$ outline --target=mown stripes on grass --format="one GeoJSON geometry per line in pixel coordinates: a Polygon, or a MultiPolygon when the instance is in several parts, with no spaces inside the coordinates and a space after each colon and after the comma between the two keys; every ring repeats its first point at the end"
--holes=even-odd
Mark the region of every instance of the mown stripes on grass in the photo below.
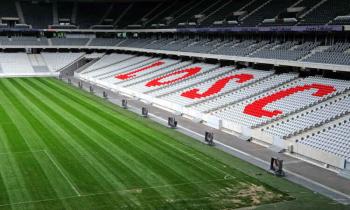
{"type": "Polygon", "coordinates": [[[186,209],[217,209],[248,206],[255,203],[247,192],[252,187],[260,187],[263,191],[255,192],[261,203],[267,203],[284,200],[286,195],[233,168],[229,167],[204,153],[188,146],[177,139],[184,136],[173,133],[165,132],[163,127],[155,128],[150,121],[138,119],[97,99],[79,91],[68,87],[53,79],[35,78],[18,79],[0,79],[0,154],[0,175],[0,209],[13,208],[42,209],[111,209],[115,208],[186,209]]]}

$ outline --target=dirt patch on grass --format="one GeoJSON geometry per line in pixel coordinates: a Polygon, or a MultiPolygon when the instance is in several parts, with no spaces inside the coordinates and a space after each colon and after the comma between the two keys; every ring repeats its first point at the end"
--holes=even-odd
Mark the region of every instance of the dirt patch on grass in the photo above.
{"type": "Polygon", "coordinates": [[[223,206],[230,205],[229,209],[247,207],[253,208],[259,205],[279,201],[283,198],[283,194],[276,193],[270,190],[265,188],[265,186],[261,185],[243,183],[239,183],[239,185],[228,186],[220,190],[220,192],[216,192],[211,194],[212,198],[218,199],[223,206]]]}

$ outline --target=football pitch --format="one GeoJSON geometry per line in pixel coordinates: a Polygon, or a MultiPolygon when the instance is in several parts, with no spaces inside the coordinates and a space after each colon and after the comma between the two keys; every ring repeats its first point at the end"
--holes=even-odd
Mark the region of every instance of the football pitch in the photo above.
{"type": "Polygon", "coordinates": [[[0,209],[92,209],[230,209],[248,207],[262,209],[346,209],[347,207],[283,179],[275,177],[265,171],[220,151],[200,143],[174,130],[170,129],[122,109],[104,100],[54,79],[46,78],[15,78],[11,79],[0,79],[0,209]]]}

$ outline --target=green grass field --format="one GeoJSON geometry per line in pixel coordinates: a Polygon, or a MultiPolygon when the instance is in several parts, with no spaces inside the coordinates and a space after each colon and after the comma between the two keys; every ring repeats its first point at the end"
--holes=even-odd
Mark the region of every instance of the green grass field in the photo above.
{"type": "Polygon", "coordinates": [[[262,170],[218,150],[199,143],[184,135],[117,107],[103,100],[54,79],[38,78],[14,79],[0,79],[0,209],[158,209],[229,209],[254,206],[259,209],[335,209],[346,209],[346,207],[338,204],[322,196],[282,179],[273,176],[262,170]]]}

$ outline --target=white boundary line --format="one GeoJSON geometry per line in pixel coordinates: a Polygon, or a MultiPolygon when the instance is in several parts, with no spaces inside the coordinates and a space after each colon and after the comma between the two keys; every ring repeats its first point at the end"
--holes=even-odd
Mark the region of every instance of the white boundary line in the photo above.
{"type": "Polygon", "coordinates": [[[0,204],[0,207],[17,205],[28,204],[50,201],[62,200],[74,198],[87,197],[99,195],[111,194],[121,192],[127,192],[137,190],[141,190],[154,189],[161,188],[172,187],[196,184],[204,184],[223,181],[233,180],[234,178],[228,175],[223,178],[210,180],[199,182],[186,182],[174,184],[160,185],[153,186],[147,187],[134,188],[119,190],[110,191],[95,193],[86,194],[82,195],[74,196],[70,196],[58,198],[45,199],[32,201],[27,201],[14,203],[0,204]]]}
{"type": "MultiPolygon", "coordinates": [[[[310,179],[296,173],[288,170],[289,169],[285,169],[285,172],[305,181],[325,189],[334,193],[342,196],[345,197],[350,200],[350,195],[344,194],[346,193],[341,192],[310,179]]],[[[256,157],[250,154],[237,149],[223,143],[219,141],[215,140],[215,143],[220,145],[228,149],[236,152],[253,159],[267,165],[269,164],[269,162],[256,157]]],[[[193,131],[189,129],[182,126],[178,126],[179,128],[184,130],[188,132],[196,135],[202,138],[204,138],[204,135],[193,131]]],[[[155,118],[164,122],[167,122],[167,120],[153,114],[148,114],[151,116],[155,118]]],[[[336,199],[334,200],[338,200],[340,199],[336,199]]]]}
{"type": "Polygon", "coordinates": [[[68,177],[69,176],[66,176],[62,169],[59,166],[54,160],[49,153],[46,150],[42,151],[46,154],[49,159],[59,171],[61,174],[66,180],[70,185],[71,187],[75,192],[78,196],[82,196],[81,195],[77,188],[68,177]]]}

